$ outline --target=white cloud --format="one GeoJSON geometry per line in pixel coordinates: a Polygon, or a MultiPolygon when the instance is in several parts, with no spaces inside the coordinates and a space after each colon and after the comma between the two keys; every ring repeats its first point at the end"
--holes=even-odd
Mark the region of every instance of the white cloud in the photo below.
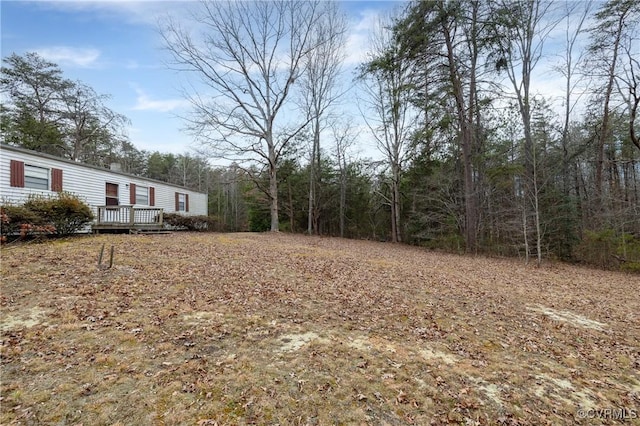
{"type": "Polygon", "coordinates": [[[380,15],[381,11],[368,9],[359,12],[356,20],[352,21],[351,26],[351,30],[347,37],[345,49],[347,53],[345,60],[346,66],[354,66],[358,65],[366,60],[368,51],[371,31],[379,24],[380,15]]]}
{"type": "Polygon", "coordinates": [[[149,97],[145,92],[138,88],[134,88],[137,94],[136,105],[131,109],[141,111],[145,111],[168,112],[188,107],[189,103],[186,99],[174,99],[154,100],[149,97]]]}
{"type": "Polygon", "coordinates": [[[347,66],[355,66],[366,61],[371,49],[371,40],[373,35],[391,22],[392,18],[398,16],[401,12],[405,4],[404,2],[396,2],[394,3],[380,3],[380,7],[368,8],[354,11],[350,24],[350,31],[348,35],[345,48],[347,55],[345,62],[347,66]]]}
{"type": "Polygon", "coordinates": [[[116,18],[120,21],[132,24],[139,24],[152,26],[156,26],[158,19],[162,17],[171,16],[172,18],[179,19],[187,15],[192,7],[197,6],[197,2],[189,1],[157,0],[145,0],[141,1],[121,0],[87,0],[83,1],[71,0],[60,0],[56,1],[46,1],[40,2],[40,4],[51,9],[80,12],[89,12],[96,16],[111,19],[116,18]]]}
{"type": "Polygon", "coordinates": [[[98,49],[92,48],[79,48],[67,46],[55,46],[36,49],[36,52],[42,57],[59,65],[66,65],[84,68],[88,68],[96,65],[101,53],[98,49]]]}

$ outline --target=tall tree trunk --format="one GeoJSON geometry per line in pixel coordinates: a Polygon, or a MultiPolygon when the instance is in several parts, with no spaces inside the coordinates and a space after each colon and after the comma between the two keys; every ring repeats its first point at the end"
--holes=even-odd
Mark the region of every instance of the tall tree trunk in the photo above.
{"type": "Polygon", "coordinates": [[[272,141],[268,141],[269,151],[269,187],[270,209],[271,222],[270,229],[273,232],[279,232],[278,202],[278,193],[277,170],[277,158],[275,148],[272,141]]]}
{"type": "MultiPolygon", "coordinates": [[[[531,122],[530,109],[527,115],[528,125],[524,127],[526,130],[528,126],[529,139],[530,141],[527,149],[530,150],[530,154],[528,155],[531,159],[531,191],[530,196],[533,207],[536,244],[537,254],[537,265],[539,266],[542,261],[542,228],[541,223],[540,198],[540,187],[538,175],[539,167],[534,145],[533,138],[531,131],[531,122]]],[[[527,93],[529,84],[527,82],[527,93]]],[[[541,181],[544,179],[544,175],[542,176],[541,181]]],[[[529,79],[530,75],[526,78],[529,79]]]]}
{"type": "Polygon", "coordinates": [[[525,263],[529,263],[530,253],[530,249],[528,239],[528,226],[527,209],[526,207],[527,201],[525,196],[523,199],[522,220],[523,226],[523,237],[525,249],[525,263]]]}
{"type": "Polygon", "coordinates": [[[595,187],[597,208],[601,211],[604,206],[602,196],[603,178],[605,147],[609,136],[610,118],[610,100],[614,87],[616,75],[615,74],[623,27],[626,14],[622,14],[619,18],[612,50],[612,57],[608,72],[608,80],[604,95],[603,108],[603,113],[599,136],[597,145],[595,179],[595,187]]]}
{"type": "Polygon", "coordinates": [[[469,45],[470,53],[469,87],[468,102],[468,116],[467,120],[469,127],[468,131],[469,133],[468,140],[469,150],[468,159],[470,172],[466,172],[465,179],[468,179],[467,175],[470,175],[471,182],[469,184],[471,189],[469,210],[472,212],[469,219],[474,221],[470,226],[470,231],[474,235],[469,237],[472,244],[470,251],[476,252],[478,248],[477,238],[478,236],[479,210],[479,176],[475,179],[474,175],[479,175],[479,170],[474,165],[474,159],[478,153],[480,138],[478,132],[481,131],[480,123],[476,121],[480,117],[478,105],[477,79],[478,41],[477,35],[478,31],[477,27],[479,7],[479,2],[475,1],[472,4],[472,14],[469,45]]]}
{"type": "Polygon", "coordinates": [[[316,115],[313,121],[313,143],[311,155],[309,178],[309,197],[308,226],[307,231],[309,235],[315,234],[319,234],[318,225],[318,207],[317,192],[318,188],[320,171],[320,112],[316,109],[315,113],[316,115]]]}
{"type": "Polygon", "coordinates": [[[339,213],[339,217],[340,237],[344,238],[345,218],[346,192],[346,162],[342,162],[340,168],[340,183],[341,181],[340,188],[339,213]]]}
{"type": "Polygon", "coordinates": [[[465,209],[465,227],[464,231],[465,241],[465,248],[467,252],[475,252],[477,249],[477,213],[474,188],[472,154],[473,134],[471,127],[473,125],[468,121],[463,89],[457,69],[458,69],[455,57],[453,42],[449,28],[445,26],[443,30],[446,45],[450,79],[452,86],[456,102],[456,111],[459,123],[460,139],[463,157],[464,179],[465,209]]]}
{"type": "Polygon", "coordinates": [[[308,216],[307,233],[312,236],[313,232],[313,221],[315,201],[315,151],[316,147],[315,140],[315,135],[314,138],[311,156],[311,160],[309,164],[309,184],[308,207],[308,216]]]}
{"type": "Polygon", "coordinates": [[[400,222],[400,201],[399,178],[399,165],[394,165],[392,169],[391,205],[392,227],[392,242],[401,242],[400,222]]]}
{"type": "Polygon", "coordinates": [[[289,205],[290,227],[290,232],[295,233],[295,222],[294,218],[293,201],[291,182],[288,182],[288,187],[289,205]]]}

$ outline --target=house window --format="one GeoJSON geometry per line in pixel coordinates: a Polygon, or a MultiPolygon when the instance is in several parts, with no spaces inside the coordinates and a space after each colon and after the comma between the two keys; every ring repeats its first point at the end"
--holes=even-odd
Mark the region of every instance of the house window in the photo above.
{"type": "Polygon", "coordinates": [[[188,212],[189,210],[189,198],[188,194],[175,192],[175,210],[178,212],[188,212]]]}
{"type": "Polygon", "coordinates": [[[149,205],[149,189],[148,187],[136,185],[135,190],[135,196],[136,204],[145,205],[149,205]]]}
{"type": "Polygon", "coordinates": [[[110,183],[106,183],[105,194],[106,192],[106,203],[105,201],[106,206],[115,206],[119,205],[119,192],[118,184],[110,183]]]}
{"type": "Polygon", "coordinates": [[[177,211],[185,211],[186,205],[186,199],[185,195],[187,194],[178,194],[178,206],[177,211]]]}
{"type": "Polygon", "coordinates": [[[25,164],[24,167],[24,187],[28,188],[45,190],[49,190],[49,169],[41,167],[25,164]]]}
{"type": "Polygon", "coordinates": [[[63,173],[62,169],[41,167],[27,164],[21,161],[15,160],[10,160],[10,187],[38,189],[41,190],[49,190],[59,192],[63,191],[63,173]]]}

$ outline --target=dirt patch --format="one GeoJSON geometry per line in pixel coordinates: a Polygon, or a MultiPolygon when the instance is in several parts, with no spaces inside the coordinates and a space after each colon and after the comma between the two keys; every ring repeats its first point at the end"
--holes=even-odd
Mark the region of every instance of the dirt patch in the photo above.
{"type": "Polygon", "coordinates": [[[296,351],[313,341],[317,341],[323,343],[328,341],[325,339],[321,339],[319,335],[313,332],[305,332],[307,333],[295,334],[287,334],[280,337],[279,340],[282,344],[278,349],[279,352],[289,352],[296,351]]]}
{"type": "Polygon", "coordinates": [[[203,311],[198,312],[194,312],[183,316],[182,319],[189,325],[197,325],[205,323],[211,323],[215,318],[219,318],[223,315],[213,312],[203,311]]]}
{"type": "Polygon", "coordinates": [[[367,352],[371,350],[372,346],[372,344],[367,338],[363,337],[356,337],[358,338],[348,339],[347,341],[347,345],[360,351],[367,352]]]}
{"type": "Polygon", "coordinates": [[[375,338],[371,338],[366,336],[354,335],[347,333],[346,337],[342,335],[342,339],[346,345],[359,351],[366,352],[376,351],[374,352],[393,354],[397,352],[396,346],[391,342],[385,339],[375,338]]]}
{"type": "Polygon", "coordinates": [[[499,406],[503,406],[504,403],[500,396],[500,391],[499,387],[495,384],[483,384],[479,386],[479,390],[481,390],[488,399],[499,406]]]}
{"type": "Polygon", "coordinates": [[[572,404],[578,407],[587,409],[592,408],[597,408],[597,404],[598,398],[592,390],[586,387],[578,387],[568,379],[552,377],[546,374],[536,375],[536,386],[534,391],[537,396],[549,398],[553,400],[561,400],[568,404],[572,404]]]}
{"type": "Polygon", "coordinates": [[[606,328],[607,324],[592,320],[578,314],[568,311],[559,311],[540,305],[536,306],[527,306],[527,309],[541,313],[556,321],[560,321],[568,323],[574,326],[592,329],[602,331],[606,328]]]}
{"type": "Polygon", "coordinates": [[[20,313],[5,315],[0,316],[0,331],[4,332],[6,331],[24,328],[30,328],[37,325],[45,323],[48,311],[38,307],[33,307],[20,313]]]}
{"type": "Polygon", "coordinates": [[[447,353],[431,348],[425,348],[421,350],[420,349],[420,353],[426,360],[431,361],[443,362],[443,363],[448,365],[452,365],[458,362],[459,358],[452,354],[447,353]]]}

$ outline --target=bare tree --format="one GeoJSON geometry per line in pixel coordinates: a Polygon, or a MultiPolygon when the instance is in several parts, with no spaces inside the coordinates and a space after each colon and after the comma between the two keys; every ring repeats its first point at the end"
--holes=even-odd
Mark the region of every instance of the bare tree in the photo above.
{"type": "Polygon", "coordinates": [[[561,57],[562,62],[557,66],[553,68],[565,78],[564,112],[562,134],[562,165],[563,193],[568,196],[569,186],[569,165],[570,161],[569,144],[570,125],[571,117],[576,106],[580,102],[583,93],[577,93],[576,97],[573,96],[584,78],[578,72],[585,59],[585,51],[576,52],[576,46],[581,36],[584,32],[584,24],[591,10],[592,4],[591,0],[583,3],[566,3],[565,17],[566,21],[565,34],[565,43],[564,50],[561,57]]]}
{"type": "Polygon", "coordinates": [[[634,44],[630,39],[623,49],[625,56],[625,63],[623,66],[623,72],[619,73],[616,80],[617,89],[625,103],[628,110],[628,129],[631,142],[640,150],[640,136],[635,128],[639,125],[635,122],[638,118],[638,109],[640,105],[640,69],[639,52],[633,50],[632,46],[638,42],[637,37],[634,44]]]}
{"type": "Polygon", "coordinates": [[[391,237],[393,242],[401,242],[401,219],[400,181],[404,162],[408,159],[410,137],[415,128],[419,114],[411,101],[412,68],[409,61],[400,53],[399,45],[395,42],[392,32],[380,21],[372,36],[370,59],[361,69],[362,88],[365,95],[363,103],[371,115],[362,114],[376,141],[379,149],[385,156],[386,165],[390,172],[390,197],[389,201],[391,208],[391,237]]]}
{"type": "Polygon", "coordinates": [[[334,121],[331,126],[332,134],[335,145],[335,153],[338,166],[340,190],[339,193],[339,227],[340,237],[344,237],[345,231],[346,192],[347,188],[348,178],[347,174],[348,170],[347,158],[349,149],[354,145],[356,138],[353,125],[351,121],[344,122],[334,121]]]}
{"type": "Polygon", "coordinates": [[[527,239],[528,220],[527,203],[532,207],[535,231],[537,258],[538,265],[542,259],[542,235],[539,200],[539,183],[535,152],[534,139],[532,133],[532,105],[531,85],[532,73],[542,55],[544,43],[559,21],[551,18],[551,7],[552,3],[546,0],[521,0],[514,2],[506,0],[502,0],[496,15],[502,18],[501,23],[494,28],[501,34],[496,36],[501,57],[498,63],[498,68],[505,71],[513,90],[523,124],[524,142],[525,182],[526,186],[525,201],[523,215],[525,221],[523,225],[525,242],[527,248],[526,261],[530,260],[527,239]]]}
{"type": "Polygon", "coordinates": [[[194,111],[188,119],[188,126],[212,155],[236,161],[238,165],[248,162],[257,163],[269,172],[269,188],[260,188],[270,199],[271,231],[279,230],[277,176],[278,160],[291,141],[308,125],[309,118],[286,120],[294,115],[290,106],[291,92],[296,81],[301,77],[307,56],[314,50],[316,25],[322,14],[321,1],[232,2],[227,3],[202,1],[199,10],[193,14],[193,22],[200,31],[199,36],[195,36],[186,28],[170,19],[162,25],[161,32],[166,47],[173,57],[173,65],[179,70],[190,71],[197,79],[198,85],[194,84],[186,93],[194,111]]]}
{"type": "Polygon", "coordinates": [[[344,48],[347,25],[346,18],[340,11],[336,3],[327,2],[323,19],[318,21],[318,25],[313,37],[316,48],[307,56],[305,66],[305,73],[302,77],[302,88],[304,100],[304,107],[311,121],[312,146],[309,167],[309,183],[308,234],[317,233],[318,210],[316,197],[320,167],[320,141],[322,129],[322,122],[329,107],[334,104],[343,93],[338,88],[337,81],[345,55],[344,48]]]}
{"type": "Polygon", "coordinates": [[[129,122],[126,116],[116,113],[103,104],[110,96],[97,94],[92,88],[80,82],[75,82],[64,90],[60,95],[63,103],[61,116],[66,123],[68,142],[68,157],[75,161],[86,161],[91,153],[98,151],[101,135],[107,134],[112,136],[108,139],[114,139],[129,122]]]}
{"type": "Polygon", "coordinates": [[[592,58],[588,65],[592,73],[596,70],[601,70],[598,76],[605,81],[604,86],[596,87],[596,96],[602,96],[602,113],[596,150],[595,191],[598,204],[602,209],[602,192],[603,174],[605,159],[605,147],[611,138],[611,102],[614,91],[616,79],[620,66],[620,56],[623,49],[625,40],[631,40],[627,35],[637,27],[638,17],[640,13],[640,4],[635,0],[608,0],[595,15],[596,23],[591,29],[591,43],[589,47],[589,52],[592,58]]]}

